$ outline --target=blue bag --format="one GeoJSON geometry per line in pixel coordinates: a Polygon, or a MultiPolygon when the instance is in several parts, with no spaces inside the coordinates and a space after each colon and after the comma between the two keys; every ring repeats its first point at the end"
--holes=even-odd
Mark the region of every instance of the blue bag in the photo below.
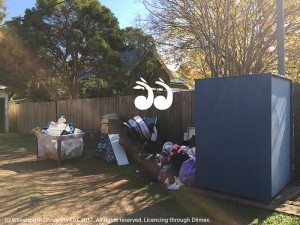
{"type": "Polygon", "coordinates": [[[104,154],[104,162],[108,163],[112,163],[116,161],[116,158],[111,144],[109,138],[107,138],[106,141],[106,146],[104,154]]]}

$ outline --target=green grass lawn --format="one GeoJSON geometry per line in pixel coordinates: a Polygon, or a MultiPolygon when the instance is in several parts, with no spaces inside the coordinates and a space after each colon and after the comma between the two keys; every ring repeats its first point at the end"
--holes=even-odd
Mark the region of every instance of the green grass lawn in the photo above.
{"type": "Polygon", "coordinates": [[[113,217],[114,215],[126,218],[148,217],[155,218],[161,217],[166,218],[208,218],[212,224],[249,224],[253,225],[260,224],[272,224],[293,225],[300,224],[300,217],[264,210],[227,199],[221,199],[213,195],[206,194],[198,188],[192,187],[183,187],[177,191],[170,191],[165,186],[149,184],[136,175],[137,165],[133,164],[126,166],[108,165],[103,163],[100,159],[96,159],[92,156],[96,146],[93,140],[86,143],[86,159],[75,159],[64,162],[59,170],[56,162],[48,160],[42,161],[36,161],[35,157],[36,147],[36,139],[33,135],[11,134],[0,134],[0,189],[8,192],[0,192],[0,204],[3,210],[0,209],[0,219],[15,214],[25,217],[29,216],[33,217],[44,215],[50,216],[54,212],[51,207],[61,208],[65,207],[66,215],[70,212],[69,207],[73,210],[72,213],[80,215],[90,216],[95,214],[95,209],[98,213],[109,211],[113,217]],[[117,213],[117,208],[110,209],[113,204],[127,209],[126,213],[117,213]],[[79,198],[81,203],[87,201],[88,207],[81,208],[78,202],[73,203],[74,197],[79,198]],[[19,209],[14,211],[13,207],[10,208],[4,204],[15,200],[15,208],[19,209]],[[56,191],[60,192],[60,197],[55,197],[56,191]],[[58,200],[64,196],[64,203],[58,200]],[[11,195],[21,196],[12,199],[11,195]],[[56,183],[61,185],[57,190],[56,183]],[[61,179],[65,179],[65,183],[61,183],[61,179]],[[11,173],[11,176],[6,176],[6,173],[11,173]],[[121,198],[126,200],[120,202],[121,198]]]}

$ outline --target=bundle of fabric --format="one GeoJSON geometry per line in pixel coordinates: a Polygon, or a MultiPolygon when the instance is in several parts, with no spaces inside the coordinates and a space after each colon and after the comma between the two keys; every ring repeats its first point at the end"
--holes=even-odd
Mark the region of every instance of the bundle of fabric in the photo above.
{"type": "Polygon", "coordinates": [[[180,172],[182,169],[184,164],[189,161],[191,156],[194,158],[195,152],[195,148],[191,149],[186,146],[180,146],[171,142],[166,142],[163,146],[162,150],[159,154],[159,162],[161,169],[159,176],[159,181],[167,185],[168,189],[177,190],[180,186],[184,184],[189,185],[193,185],[192,178],[191,178],[195,173],[195,169],[189,166],[191,163],[188,164],[188,166],[184,166],[182,173],[183,182],[180,178],[180,172]],[[186,179],[187,175],[189,177],[186,179]]]}
{"type": "Polygon", "coordinates": [[[172,154],[170,156],[171,159],[173,164],[176,168],[179,171],[183,163],[191,157],[187,154],[189,148],[185,146],[181,146],[175,145],[172,149],[172,154]]]}
{"type": "Polygon", "coordinates": [[[159,159],[161,167],[162,169],[165,166],[170,164],[171,160],[170,156],[172,152],[172,149],[174,145],[172,142],[167,142],[163,145],[162,150],[159,154],[159,159]]]}
{"type": "Polygon", "coordinates": [[[54,121],[48,122],[46,126],[44,127],[43,128],[42,133],[48,134],[52,136],[57,136],[70,134],[79,133],[82,131],[76,128],[74,129],[72,125],[72,123],[66,123],[66,120],[64,116],[62,115],[60,116],[59,116],[56,122],[54,121]]]}
{"type": "Polygon", "coordinates": [[[159,175],[159,180],[160,182],[166,184],[169,189],[179,189],[180,184],[179,186],[178,185],[179,181],[178,174],[178,170],[172,165],[168,166],[166,166],[161,169],[159,175]],[[174,184],[175,184],[177,185],[175,186],[174,184]],[[178,188],[176,187],[177,186],[178,186],[178,188]]]}
{"type": "Polygon", "coordinates": [[[179,170],[183,162],[190,158],[188,154],[189,148],[185,146],[180,146],[171,142],[166,142],[163,146],[162,150],[159,155],[160,162],[161,166],[172,164],[173,165],[179,170]]]}

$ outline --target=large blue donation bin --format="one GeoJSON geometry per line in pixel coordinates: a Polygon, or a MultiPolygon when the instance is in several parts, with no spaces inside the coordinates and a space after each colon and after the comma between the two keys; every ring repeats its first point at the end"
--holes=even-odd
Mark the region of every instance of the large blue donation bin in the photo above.
{"type": "Polygon", "coordinates": [[[261,201],[267,203],[271,202],[273,197],[290,182],[291,166],[291,103],[292,83],[290,79],[274,74],[266,73],[231,77],[204,79],[196,80],[196,87],[195,91],[196,99],[196,155],[197,159],[196,174],[196,185],[202,187],[261,201]]]}

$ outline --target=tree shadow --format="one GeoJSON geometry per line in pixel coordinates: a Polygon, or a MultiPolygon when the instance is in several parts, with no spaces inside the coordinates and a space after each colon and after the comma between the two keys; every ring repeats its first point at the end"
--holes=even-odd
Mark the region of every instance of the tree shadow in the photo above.
{"type": "MultiPolygon", "coordinates": [[[[34,151],[30,151],[30,158],[25,158],[22,153],[9,159],[9,154],[15,154],[13,150],[2,155],[0,149],[0,162],[8,156],[8,162],[0,166],[0,206],[0,219],[12,217],[19,218],[90,218],[94,220],[108,218],[126,219],[135,218],[168,218],[171,225],[170,218],[188,219],[196,218],[209,219],[211,224],[260,224],[274,214],[270,211],[260,210],[254,207],[247,206],[236,200],[225,200],[217,196],[207,194],[204,190],[193,187],[183,187],[176,191],[171,191],[161,185],[151,185],[142,181],[135,173],[137,166],[132,164],[125,166],[118,166],[114,164],[106,164],[99,159],[89,158],[85,160],[79,159],[74,159],[63,162],[59,169],[56,161],[46,160],[35,160],[34,151]],[[12,171],[17,173],[2,177],[3,173],[8,173],[12,171]]],[[[118,222],[111,221],[106,223],[121,224],[126,223],[119,220],[118,222]]],[[[191,222],[186,224],[199,224],[199,222],[191,222]]],[[[95,149],[89,148],[90,153],[95,149]]]]}
{"type": "Polygon", "coordinates": [[[58,164],[56,161],[50,160],[43,160],[41,159],[39,160],[25,161],[13,163],[5,164],[0,166],[0,169],[8,170],[17,172],[18,173],[27,173],[39,171],[51,170],[56,169],[58,168],[58,164]]]}

